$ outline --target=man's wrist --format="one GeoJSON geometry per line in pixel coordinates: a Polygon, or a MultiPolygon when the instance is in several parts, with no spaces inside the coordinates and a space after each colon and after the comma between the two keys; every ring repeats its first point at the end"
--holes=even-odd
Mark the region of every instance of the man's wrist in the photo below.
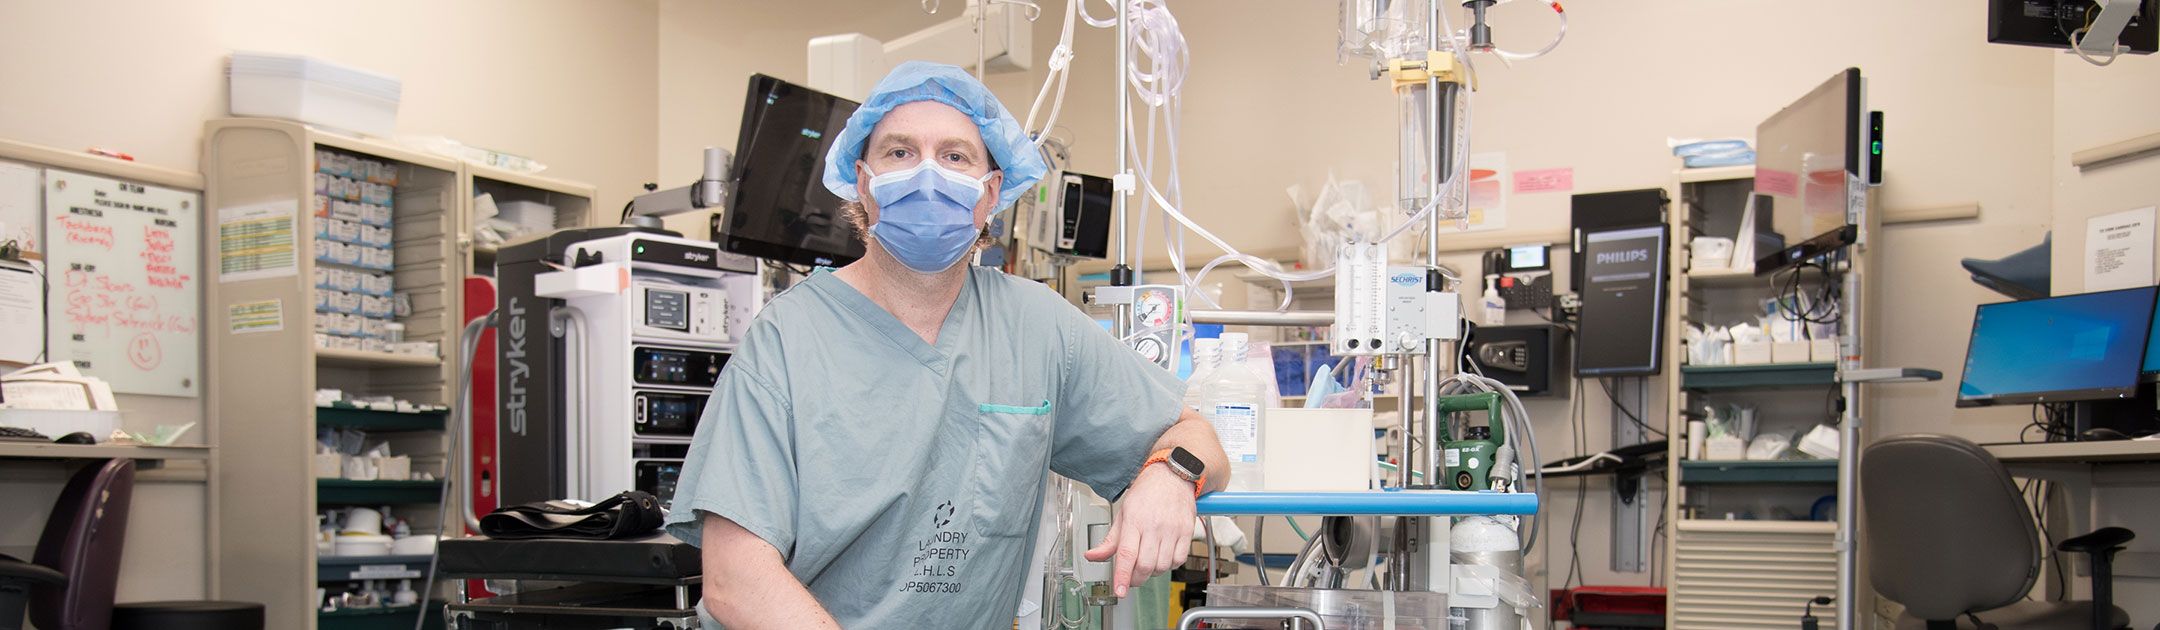
{"type": "Polygon", "coordinates": [[[1150,457],[1138,474],[1145,475],[1151,470],[1157,470],[1178,481],[1187,483],[1193,487],[1193,495],[1196,499],[1206,491],[1207,476],[1204,471],[1196,478],[1191,478],[1180,472],[1164,457],[1165,450],[1150,457]]]}

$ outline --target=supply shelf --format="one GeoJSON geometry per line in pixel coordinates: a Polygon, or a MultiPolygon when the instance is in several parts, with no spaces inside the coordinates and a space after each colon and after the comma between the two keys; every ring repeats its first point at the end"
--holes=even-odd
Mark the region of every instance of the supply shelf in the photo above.
{"type": "Polygon", "coordinates": [[[1832,362],[1806,363],[1782,363],[1750,365],[1682,366],[1681,388],[1701,391],[1714,390],[1829,386],[1837,384],[1837,364],[1832,362]]]}
{"type": "Polygon", "coordinates": [[[1681,462],[1681,484],[1828,484],[1837,482],[1837,459],[1818,459],[1814,460],[1726,461],[1722,460],[1690,460],[1681,462]]]}
{"type": "Polygon", "coordinates": [[[1204,516],[1434,516],[1533,515],[1539,510],[1537,495],[1526,493],[1471,492],[1430,490],[1403,490],[1399,491],[1332,492],[1217,492],[1200,497],[1196,502],[1198,513],[1204,516]]]}

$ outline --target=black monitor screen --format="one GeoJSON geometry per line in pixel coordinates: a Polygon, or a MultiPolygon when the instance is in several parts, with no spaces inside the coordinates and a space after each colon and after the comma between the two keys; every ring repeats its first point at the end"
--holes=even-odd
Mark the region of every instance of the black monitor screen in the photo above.
{"type": "Polygon", "coordinates": [[[1576,347],[1576,374],[1585,377],[1630,376],[1650,375],[1659,373],[1662,341],[1666,250],[1666,226],[1649,226],[1590,232],[1585,235],[1584,272],[1580,325],[1576,347]]]}
{"type": "Polygon", "coordinates": [[[1754,181],[1755,192],[1775,198],[1774,230],[1789,243],[1796,243],[1845,226],[1853,183],[1864,185],[1860,147],[1866,141],[1860,70],[1848,67],[1758,125],[1756,138],[1758,147],[1754,181]]]}
{"type": "Polygon", "coordinates": [[[826,152],[859,104],[764,75],[751,76],[732,172],[735,190],[716,239],[726,251],[785,262],[815,265],[842,265],[860,258],[865,250],[841,212],[844,201],[827,190],[822,182],[826,152]]]}
{"type": "Polygon", "coordinates": [[[1983,305],[1976,309],[1968,354],[1958,392],[1957,406],[2042,403],[2120,398],[2135,392],[2152,322],[2155,287],[2130,289],[1983,305]]]}

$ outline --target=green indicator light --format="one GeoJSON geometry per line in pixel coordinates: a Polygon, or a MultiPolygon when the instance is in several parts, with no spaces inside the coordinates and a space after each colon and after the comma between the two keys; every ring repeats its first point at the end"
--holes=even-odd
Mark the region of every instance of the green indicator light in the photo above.
{"type": "Polygon", "coordinates": [[[1882,150],[1882,144],[1879,140],[1872,143],[1872,152],[1876,155],[1880,155],[1882,150]]]}
{"type": "Polygon", "coordinates": [[[633,253],[641,254],[645,252],[645,247],[641,245],[635,247],[635,252],[633,253]]]}

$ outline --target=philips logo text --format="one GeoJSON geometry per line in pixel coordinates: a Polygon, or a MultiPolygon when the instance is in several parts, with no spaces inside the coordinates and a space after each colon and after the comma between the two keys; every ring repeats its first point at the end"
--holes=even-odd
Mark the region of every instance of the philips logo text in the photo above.
{"type": "Polygon", "coordinates": [[[1614,264],[1644,262],[1650,260],[1650,251],[1646,249],[1637,249],[1618,252],[1604,252],[1598,253],[1595,260],[1596,264],[1614,264]]]}

